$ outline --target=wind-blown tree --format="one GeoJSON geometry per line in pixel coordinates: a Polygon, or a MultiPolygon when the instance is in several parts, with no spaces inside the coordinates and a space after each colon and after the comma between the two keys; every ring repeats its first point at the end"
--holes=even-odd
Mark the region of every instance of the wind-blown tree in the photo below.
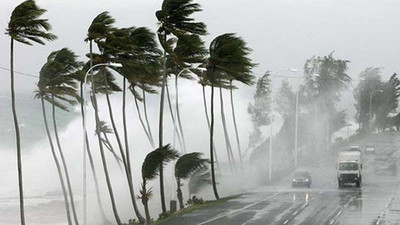
{"type": "Polygon", "coordinates": [[[56,119],[56,107],[65,111],[68,111],[68,107],[64,104],[76,104],[77,102],[76,83],[72,74],[81,68],[81,63],[77,61],[77,56],[71,51],[65,48],[58,51],[53,52],[50,54],[46,63],[42,68],[40,72],[40,79],[37,85],[38,89],[35,97],[41,99],[44,122],[50,145],[54,161],[55,161],[63,192],[67,216],[68,224],[72,224],[69,209],[68,191],[75,224],[79,224],[77,217],[71,183],[66,162],[59,138],[58,133],[56,119]],[[55,136],[58,149],[67,182],[67,186],[65,183],[60,163],[55,151],[55,149],[52,138],[50,133],[46,116],[45,105],[44,101],[49,102],[52,106],[52,112],[55,136]]]}
{"type": "Polygon", "coordinates": [[[165,166],[168,162],[172,161],[179,157],[178,151],[172,149],[169,144],[167,145],[156,149],[148,154],[145,159],[142,166],[142,185],[139,198],[140,198],[144,206],[146,217],[147,224],[151,224],[151,218],[149,209],[148,202],[152,195],[152,190],[147,188],[147,182],[156,178],[159,174],[161,168],[165,166]]]}
{"type": "MultiPolygon", "coordinates": [[[[159,28],[157,31],[158,38],[163,49],[163,67],[162,82],[160,98],[159,132],[159,147],[163,147],[163,121],[164,105],[165,87],[167,84],[167,55],[171,54],[172,48],[170,44],[169,38],[175,38],[179,35],[187,34],[188,35],[194,34],[201,35],[206,34],[206,27],[204,23],[195,21],[191,16],[193,13],[201,11],[200,5],[190,0],[164,0],[162,4],[161,9],[156,12],[156,16],[159,22],[159,28]]],[[[163,170],[161,166],[160,175],[160,189],[162,212],[166,214],[166,208],[164,191],[163,170]]]]}
{"type": "Polygon", "coordinates": [[[381,73],[380,68],[369,67],[363,71],[359,74],[360,81],[354,91],[354,98],[357,100],[355,105],[357,112],[355,116],[356,121],[360,124],[360,132],[364,133],[369,131],[370,127],[370,118],[377,113],[380,105],[380,99],[378,95],[381,95],[381,93],[376,93],[372,96],[371,109],[372,115],[370,115],[370,101],[371,93],[376,90],[382,90],[384,85],[384,84],[381,80],[381,73]]]}
{"type": "Polygon", "coordinates": [[[73,192],[67,164],[62,148],[58,133],[56,115],[56,107],[64,111],[69,111],[67,106],[65,104],[75,105],[77,103],[76,99],[78,95],[75,90],[77,86],[73,74],[81,69],[82,63],[77,60],[77,56],[71,50],[64,48],[54,52],[48,57],[48,61],[43,67],[40,74],[43,80],[45,77],[50,80],[55,79],[59,80],[57,84],[49,84],[49,92],[51,99],[53,123],[56,142],[61,160],[67,184],[69,195],[71,202],[71,207],[75,224],[79,224],[78,218],[76,210],[73,192]],[[69,99],[68,97],[72,98],[74,99],[69,99]]]}
{"type": "Polygon", "coordinates": [[[203,66],[207,70],[205,74],[207,81],[211,87],[211,118],[210,141],[211,174],[212,176],[213,189],[216,199],[219,199],[216,182],[214,166],[214,160],[213,147],[214,143],[213,139],[214,131],[214,87],[225,87],[232,77],[240,78],[244,74],[249,74],[253,65],[249,60],[248,56],[250,49],[246,46],[246,42],[241,38],[232,33],[226,33],[217,37],[211,42],[209,50],[209,56],[204,63],[203,66]]]}
{"type": "Polygon", "coordinates": [[[384,91],[377,96],[379,104],[378,109],[376,113],[376,127],[383,131],[387,128],[392,126],[391,125],[390,120],[391,115],[390,114],[394,113],[398,106],[398,99],[400,95],[399,87],[400,83],[396,73],[394,73],[389,79],[388,81],[383,84],[382,91],[384,91]]]}
{"type": "Polygon", "coordinates": [[[144,27],[128,27],[130,28],[113,29],[113,31],[101,45],[105,55],[110,56],[109,60],[121,63],[122,67],[115,70],[122,75],[123,81],[122,93],[123,97],[122,103],[123,123],[125,146],[124,145],[125,152],[120,154],[125,155],[125,168],[127,176],[131,197],[135,212],[139,220],[143,222],[144,218],[141,216],[136,203],[134,191],[130,155],[129,143],[126,116],[126,100],[127,82],[134,83],[141,81],[143,81],[143,76],[152,76],[159,72],[159,59],[160,53],[155,40],[155,35],[148,29],[144,27]]]}
{"type": "Polygon", "coordinates": [[[260,129],[261,127],[266,126],[270,124],[270,119],[269,115],[270,109],[270,102],[269,97],[271,92],[270,87],[271,82],[270,77],[271,76],[268,70],[264,75],[259,78],[256,83],[256,90],[253,96],[253,103],[250,102],[247,110],[250,116],[253,126],[253,130],[249,136],[249,140],[248,149],[254,149],[262,140],[262,133],[260,129]]]}
{"type": "Polygon", "coordinates": [[[188,179],[194,174],[200,170],[204,169],[208,160],[201,157],[202,153],[195,152],[193,153],[189,153],[182,156],[178,159],[175,165],[175,176],[177,184],[177,195],[179,202],[180,209],[183,209],[184,207],[183,199],[183,195],[181,187],[183,186],[182,181],[188,179]]]}
{"type": "MultiPolygon", "coordinates": [[[[342,91],[348,88],[351,79],[347,73],[349,60],[335,59],[332,51],[329,55],[322,57],[313,57],[307,60],[304,66],[305,82],[303,89],[310,112],[313,116],[314,120],[312,123],[314,140],[316,140],[319,145],[323,144],[326,140],[327,148],[328,150],[329,148],[331,136],[339,127],[331,127],[334,120],[339,117],[337,115],[345,112],[338,112],[336,107],[338,102],[339,102],[342,91]],[[318,77],[315,77],[314,74],[318,74],[318,77]],[[322,131],[328,131],[326,132],[320,132],[322,131]]],[[[314,148],[319,149],[326,149],[322,146],[318,146],[314,145],[314,148]]]]}
{"type": "Polygon", "coordinates": [[[10,47],[10,89],[13,119],[16,139],[17,162],[18,182],[21,225],[25,225],[24,201],[23,188],[21,149],[21,144],[19,127],[16,109],[16,105],[14,73],[14,41],[16,41],[28,45],[33,45],[33,43],[44,45],[46,41],[51,41],[56,39],[56,36],[48,32],[51,28],[51,27],[47,20],[40,17],[47,11],[37,6],[34,0],[28,0],[23,2],[14,9],[12,13],[5,33],[10,36],[11,40],[10,47]]]}
{"type": "MultiPolygon", "coordinates": [[[[100,134],[101,127],[100,120],[98,112],[98,107],[96,95],[96,82],[93,82],[94,78],[93,71],[91,71],[90,76],[91,80],[92,94],[93,98],[92,99],[93,106],[95,113],[96,128],[98,143],[99,147],[104,171],[110,199],[115,219],[118,225],[122,225],[117,209],[115,201],[114,194],[108,170],[107,161],[104,152],[104,148],[103,143],[101,139],[101,132],[100,134]]],[[[89,41],[90,51],[90,69],[93,65],[93,41],[97,43],[105,39],[110,32],[112,25],[115,21],[107,12],[103,12],[96,17],[93,21],[88,30],[86,41],[89,41]]],[[[123,155],[120,156],[124,159],[123,155]]]]}

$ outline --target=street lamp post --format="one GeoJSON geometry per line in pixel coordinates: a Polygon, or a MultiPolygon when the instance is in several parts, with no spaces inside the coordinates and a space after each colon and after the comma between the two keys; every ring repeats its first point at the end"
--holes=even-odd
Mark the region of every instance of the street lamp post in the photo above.
{"type": "MultiPolygon", "coordinates": [[[[101,63],[93,66],[88,69],[85,75],[83,80],[82,91],[83,95],[82,98],[83,109],[84,111],[82,117],[83,115],[83,225],[87,225],[87,179],[86,170],[87,158],[86,154],[87,150],[87,142],[86,135],[87,137],[86,120],[86,101],[85,96],[86,98],[85,86],[87,82],[87,78],[90,72],[91,72],[96,68],[101,66],[116,67],[122,67],[122,65],[118,63],[101,63]]],[[[93,78],[93,74],[92,77],[93,78]]]]}
{"type": "Polygon", "coordinates": [[[375,92],[376,93],[381,93],[384,91],[382,90],[373,90],[370,95],[369,108],[369,126],[371,131],[372,125],[371,127],[372,117],[372,98],[375,92]]]}

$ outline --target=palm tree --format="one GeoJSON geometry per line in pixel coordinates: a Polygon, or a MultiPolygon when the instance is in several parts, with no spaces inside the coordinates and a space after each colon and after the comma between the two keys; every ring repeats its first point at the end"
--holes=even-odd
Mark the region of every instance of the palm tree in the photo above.
{"type": "Polygon", "coordinates": [[[209,160],[201,158],[202,153],[195,152],[193,153],[189,153],[182,156],[178,159],[175,165],[175,176],[177,184],[177,196],[179,201],[180,209],[184,209],[183,196],[181,186],[183,186],[182,182],[181,181],[189,178],[195,173],[200,170],[205,168],[208,161],[209,160]]]}
{"type": "Polygon", "coordinates": [[[210,136],[210,142],[211,172],[214,194],[217,200],[219,197],[216,182],[214,166],[214,157],[213,149],[214,144],[213,142],[214,128],[214,87],[225,87],[230,77],[234,77],[240,79],[242,78],[243,74],[249,74],[254,65],[248,57],[251,50],[246,46],[246,42],[232,33],[227,33],[217,37],[211,42],[209,50],[209,56],[206,60],[203,65],[207,70],[205,74],[205,78],[211,87],[211,113],[210,136]]]}
{"type": "MultiPolygon", "coordinates": [[[[202,35],[206,34],[206,27],[204,23],[200,22],[195,22],[191,16],[193,13],[201,11],[200,5],[196,3],[193,3],[193,0],[164,0],[162,4],[161,9],[156,12],[156,16],[160,24],[158,31],[157,29],[158,38],[163,48],[163,68],[162,83],[160,101],[159,130],[159,147],[163,147],[163,121],[164,105],[165,87],[167,83],[167,54],[170,54],[172,50],[168,40],[168,37],[172,35],[187,34],[195,34],[202,35]]],[[[160,189],[162,212],[166,214],[166,208],[164,190],[163,171],[161,166],[160,175],[160,189]]]]}
{"type": "Polygon", "coordinates": [[[35,97],[41,99],[44,122],[52,153],[55,162],[62,187],[67,215],[68,224],[72,224],[71,220],[67,190],[71,201],[71,205],[74,218],[75,224],[79,224],[77,217],[74,201],[72,189],[67,166],[58,135],[55,111],[55,106],[63,110],[68,111],[68,109],[64,102],[71,104],[76,104],[76,100],[77,95],[75,91],[76,84],[71,73],[72,73],[79,69],[81,64],[76,60],[77,56],[65,47],[64,49],[53,52],[50,54],[46,63],[42,68],[40,72],[40,79],[37,85],[38,89],[35,97]],[[52,110],[54,129],[57,144],[62,162],[62,164],[67,182],[67,189],[66,187],[62,171],[55,149],[48,125],[45,108],[45,100],[52,104],[52,110]]]}
{"type": "MultiPolygon", "coordinates": [[[[93,20],[88,30],[86,41],[89,41],[90,53],[90,67],[94,66],[93,65],[93,41],[97,43],[105,39],[110,32],[111,32],[112,26],[115,21],[109,14],[108,12],[102,12],[93,20]]],[[[112,205],[114,216],[118,225],[122,225],[116,206],[112,187],[108,171],[107,162],[104,152],[103,144],[101,138],[100,129],[101,131],[100,123],[100,119],[98,113],[98,108],[96,94],[96,85],[94,81],[93,70],[90,75],[92,82],[91,82],[93,98],[93,105],[95,112],[96,129],[98,141],[99,146],[105,175],[110,198],[112,205]]],[[[120,156],[124,159],[123,155],[120,156]]]]}
{"type": "Polygon", "coordinates": [[[74,198],[69,174],[67,165],[63,151],[61,145],[58,133],[57,125],[56,120],[56,106],[60,109],[65,111],[69,111],[67,107],[63,105],[62,101],[73,105],[77,104],[77,100],[68,99],[63,96],[68,96],[77,99],[76,89],[76,85],[74,77],[70,75],[79,70],[82,64],[77,61],[77,57],[71,50],[64,48],[59,51],[54,52],[49,56],[48,61],[41,72],[41,76],[48,77],[56,79],[63,78],[63,80],[58,81],[58,84],[51,84],[49,92],[51,96],[52,112],[54,131],[56,139],[56,143],[58,148],[62,163],[67,183],[68,190],[71,202],[71,206],[75,224],[79,224],[78,218],[76,211],[74,198]],[[55,98],[60,99],[56,102],[55,98]]]}
{"type": "Polygon", "coordinates": [[[158,73],[159,69],[158,64],[160,52],[155,41],[155,35],[148,29],[144,27],[128,27],[130,28],[113,29],[113,31],[100,46],[103,50],[103,54],[110,57],[110,60],[122,63],[123,67],[115,70],[123,76],[123,86],[122,91],[123,97],[122,108],[123,124],[125,144],[125,152],[120,154],[125,155],[125,168],[127,176],[131,197],[135,212],[140,221],[144,223],[144,218],[141,216],[137,206],[134,191],[130,155],[126,117],[126,97],[127,81],[134,84],[143,79],[142,76],[146,76],[158,73]]]}
{"type": "Polygon", "coordinates": [[[10,78],[12,111],[16,138],[17,162],[19,192],[20,214],[21,225],[25,225],[24,203],[22,169],[21,148],[19,127],[15,103],[16,103],[14,85],[15,87],[14,76],[14,41],[16,41],[28,45],[32,45],[36,43],[44,45],[44,40],[50,41],[55,40],[56,36],[47,32],[52,28],[46,19],[39,18],[46,12],[46,10],[39,8],[36,4],[34,0],[27,0],[16,7],[13,11],[5,33],[10,36],[11,40],[10,49],[10,78]]]}
{"type": "Polygon", "coordinates": [[[156,178],[160,171],[162,167],[163,167],[169,162],[179,157],[178,151],[171,149],[170,144],[156,149],[148,154],[145,159],[142,166],[142,187],[140,191],[141,196],[139,196],[144,206],[146,217],[147,224],[151,224],[151,218],[148,205],[148,202],[152,195],[152,190],[147,188],[147,182],[156,178]]]}

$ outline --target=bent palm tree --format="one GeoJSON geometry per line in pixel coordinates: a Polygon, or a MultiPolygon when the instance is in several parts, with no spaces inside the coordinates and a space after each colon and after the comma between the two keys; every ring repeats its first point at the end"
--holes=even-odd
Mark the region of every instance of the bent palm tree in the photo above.
{"type": "Polygon", "coordinates": [[[51,41],[56,39],[56,36],[48,32],[51,28],[51,27],[47,20],[40,18],[46,11],[46,10],[39,8],[36,4],[34,0],[26,0],[15,8],[12,13],[5,33],[10,36],[11,40],[10,49],[10,78],[12,111],[15,131],[16,140],[17,160],[18,180],[20,215],[21,225],[25,225],[24,201],[23,188],[22,169],[21,148],[19,127],[15,103],[16,103],[14,85],[15,87],[14,76],[14,41],[29,45],[36,43],[44,45],[45,40],[51,41]]]}
{"type": "Polygon", "coordinates": [[[41,76],[50,79],[49,87],[48,91],[51,96],[52,112],[54,131],[56,139],[56,142],[61,160],[67,183],[68,190],[71,202],[71,206],[75,224],[79,224],[78,218],[76,210],[73,192],[67,165],[58,134],[56,119],[56,107],[65,111],[69,111],[67,107],[62,102],[73,105],[77,104],[76,97],[77,99],[75,79],[70,75],[79,70],[82,64],[77,61],[77,56],[71,51],[65,48],[64,48],[59,51],[54,52],[48,57],[48,61],[42,69],[41,72],[41,76]],[[53,84],[53,80],[57,82],[53,84]],[[55,98],[59,99],[57,102],[55,98]],[[73,99],[68,99],[69,97],[73,99]]]}
{"type": "MultiPolygon", "coordinates": [[[[112,26],[115,21],[109,14],[108,12],[103,12],[96,17],[95,17],[88,30],[86,41],[89,41],[90,53],[90,67],[94,66],[93,65],[93,40],[97,43],[105,39],[110,32],[111,32],[112,26]]],[[[96,94],[96,85],[94,81],[94,76],[92,71],[90,75],[92,82],[91,82],[93,97],[93,105],[95,113],[96,129],[98,141],[99,146],[103,165],[103,168],[106,178],[107,185],[114,215],[116,221],[118,225],[122,224],[116,207],[113,190],[108,171],[107,161],[104,153],[104,149],[103,144],[101,138],[100,130],[101,130],[100,124],[100,120],[98,112],[98,108],[96,94]]],[[[122,155],[120,156],[124,159],[122,155]]]]}
{"type": "Polygon", "coordinates": [[[210,142],[211,172],[214,194],[217,199],[219,199],[215,175],[213,146],[214,146],[213,140],[214,130],[214,86],[221,87],[227,86],[230,77],[241,79],[243,74],[249,74],[254,65],[248,57],[250,50],[246,45],[246,42],[232,33],[227,33],[217,37],[211,42],[209,50],[209,56],[203,65],[207,70],[205,74],[205,78],[207,82],[211,87],[211,113],[210,136],[210,142]]]}
{"type": "Polygon", "coordinates": [[[185,154],[178,159],[175,165],[175,176],[177,184],[177,195],[179,202],[180,209],[184,208],[183,198],[183,194],[181,188],[182,184],[181,181],[189,178],[195,173],[202,169],[204,169],[208,160],[206,159],[201,158],[202,153],[195,152],[193,153],[185,154]]]}
{"type": "Polygon", "coordinates": [[[80,63],[76,61],[76,56],[69,49],[63,49],[51,53],[46,63],[42,68],[40,72],[40,79],[37,85],[38,87],[37,93],[35,97],[41,99],[44,122],[54,161],[55,161],[63,192],[66,210],[68,223],[72,224],[71,220],[67,190],[68,190],[69,196],[71,200],[71,205],[74,217],[75,224],[79,224],[76,213],[73,194],[67,166],[59,139],[56,122],[55,111],[55,107],[57,107],[67,111],[68,109],[63,102],[66,102],[70,104],[75,104],[77,95],[75,91],[76,85],[73,77],[69,75],[80,67],[80,63]],[[52,111],[55,135],[57,144],[62,162],[62,164],[67,182],[67,189],[65,184],[64,179],[59,161],[55,152],[55,148],[52,140],[47,121],[44,102],[45,100],[52,104],[52,111]]]}
{"type": "Polygon", "coordinates": [[[147,188],[147,182],[156,178],[160,171],[162,167],[163,167],[169,162],[179,157],[179,155],[177,151],[170,148],[170,144],[156,149],[148,154],[145,159],[142,166],[142,187],[140,191],[141,196],[139,196],[144,206],[146,217],[147,224],[151,224],[151,218],[149,209],[148,202],[152,195],[152,190],[147,188]]]}
{"type": "MultiPolygon", "coordinates": [[[[158,38],[164,51],[163,53],[162,84],[161,89],[159,123],[159,147],[163,147],[163,123],[164,105],[165,87],[167,83],[167,54],[170,54],[172,50],[168,40],[168,37],[172,35],[183,34],[196,34],[201,35],[206,34],[206,27],[204,23],[200,22],[195,22],[191,16],[193,13],[201,11],[200,5],[190,0],[164,0],[162,4],[161,9],[156,12],[156,16],[160,24],[158,31],[157,29],[158,38]]],[[[160,175],[160,191],[162,212],[166,214],[166,208],[164,191],[163,170],[161,166],[160,175]]]]}
{"type": "Polygon", "coordinates": [[[154,74],[158,72],[159,57],[160,53],[155,40],[155,36],[148,28],[142,27],[128,27],[130,28],[113,29],[113,31],[107,38],[104,43],[102,43],[105,55],[109,56],[111,61],[120,62],[123,66],[115,70],[123,77],[123,85],[122,92],[123,98],[122,105],[124,138],[125,142],[125,160],[126,164],[125,169],[127,176],[131,198],[135,212],[141,222],[144,222],[144,218],[141,216],[137,206],[134,191],[130,151],[129,146],[127,125],[126,118],[126,96],[127,82],[134,84],[142,80],[141,76],[146,76],[150,74],[154,74]]]}

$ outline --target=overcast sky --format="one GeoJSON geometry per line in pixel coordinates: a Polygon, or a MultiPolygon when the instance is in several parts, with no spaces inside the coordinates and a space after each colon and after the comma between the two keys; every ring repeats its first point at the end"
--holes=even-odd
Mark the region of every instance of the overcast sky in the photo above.
{"type": "MultiPolygon", "coordinates": [[[[197,19],[207,24],[209,35],[205,38],[208,45],[211,40],[218,35],[227,32],[234,32],[243,37],[254,51],[252,55],[255,62],[259,63],[258,67],[254,70],[256,74],[261,74],[268,70],[275,71],[288,68],[302,69],[305,60],[314,55],[326,55],[335,50],[334,57],[351,60],[349,74],[354,78],[364,69],[370,66],[383,67],[385,77],[399,71],[400,47],[400,1],[396,0],[241,0],[198,0],[204,11],[196,14],[197,19]]],[[[15,49],[15,70],[31,74],[37,74],[50,52],[65,47],[70,48],[81,56],[88,52],[88,45],[83,41],[85,37],[88,26],[96,15],[103,11],[110,11],[111,15],[116,18],[116,26],[124,27],[131,26],[146,26],[155,31],[157,27],[157,21],[154,15],[155,11],[160,8],[162,0],[37,0],[39,6],[48,10],[44,17],[48,18],[53,27],[52,32],[59,36],[58,40],[43,46],[36,45],[32,47],[16,44],[15,49]]],[[[0,0],[0,67],[9,68],[9,37],[4,34],[12,9],[23,1],[19,0],[0,0]]],[[[17,83],[18,90],[27,90],[31,91],[34,87],[35,79],[19,76],[17,83]]],[[[8,92],[9,73],[0,69],[0,87],[2,92],[8,92]]]]}

